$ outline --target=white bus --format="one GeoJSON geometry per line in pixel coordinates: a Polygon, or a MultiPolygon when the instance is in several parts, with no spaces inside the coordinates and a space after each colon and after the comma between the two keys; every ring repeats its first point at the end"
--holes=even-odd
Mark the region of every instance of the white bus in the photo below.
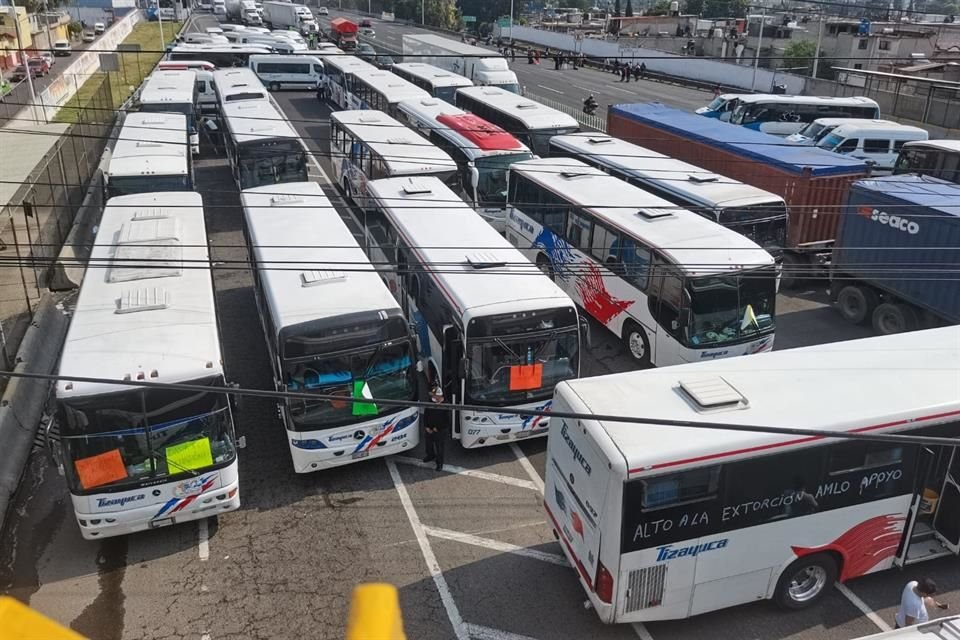
{"type": "Polygon", "coordinates": [[[189,140],[186,116],[178,113],[143,113],[131,112],[126,115],[117,140],[109,156],[109,160],[103,175],[105,199],[140,193],[170,191],[192,191],[194,187],[192,155],[189,151],[189,140]]]}
{"type": "Polygon", "coordinates": [[[874,100],[864,97],[834,97],[775,95],[762,94],[753,96],[747,95],[738,97],[738,104],[729,120],[730,123],[779,136],[788,136],[799,131],[804,125],[820,118],[835,118],[846,117],[870,119],[877,119],[881,118],[879,106],[874,100]]]}
{"type": "Polygon", "coordinates": [[[107,201],[89,260],[105,268],[94,268],[84,279],[62,351],[56,388],[57,416],[62,445],[57,456],[63,466],[80,530],[85,539],[100,539],[202,518],[237,509],[240,504],[236,437],[226,387],[201,195],[191,192],[166,192],[121,196],[107,201]],[[115,384],[109,381],[193,385],[202,391],[115,384]],[[70,377],[94,378],[103,381],[76,381],[70,377]]]}
{"type": "Polygon", "coordinates": [[[510,412],[511,408],[550,410],[553,387],[560,381],[579,376],[581,327],[574,302],[437,178],[419,177],[376,180],[367,186],[377,210],[367,220],[368,249],[372,263],[390,265],[382,273],[391,289],[397,293],[418,333],[420,352],[430,379],[441,381],[446,402],[488,405],[491,410],[451,412],[452,434],[466,448],[487,446],[546,434],[549,418],[522,417],[510,412]]]}
{"type": "Polygon", "coordinates": [[[296,132],[279,111],[268,100],[248,100],[223,104],[221,111],[226,151],[235,181],[239,189],[290,182],[301,182],[307,180],[307,167],[306,150],[296,132]]]}
{"type": "Polygon", "coordinates": [[[433,97],[443,100],[450,104],[454,104],[456,91],[463,87],[473,86],[473,82],[467,78],[449,71],[429,64],[411,62],[394,64],[390,69],[391,72],[426,91],[433,97]]]}
{"type": "Polygon", "coordinates": [[[196,44],[192,45],[179,45],[171,49],[166,58],[171,61],[190,60],[201,60],[209,62],[219,68],[244,67],[248,66],[250,55],[264,55],[272,53],[271,49],[265,46],[245,45],[210,44],[196,44]]]}
{"type": "Polygon", "coordinates": [[[534,156],[525,145],[503,129],[438,98],[403,101],[398,106],[398,118],[450,155],[459,167],[460,191],[477,212],[502,234],[506,228],[506,200],[507,170],[512,163],[530,159],[534,156]]]}
{"type": "Polygon", "coordinates": [[[956,557],[960,548],[960,451],[957,447],[829,438],[824,436],[665,426],[661,420],[813,430],[844,434],[960,437],[960,328],[950,327],[782,351],[750,357],[570,381],[557,387],[553,411],[643,417],[644,424],[554,417],[547,447],[544,499],[549,518],[598,615],[605,623],[679,619],[768,598],[789,609],[809,607],[827,593],[835,580],[846,581],[881,570],[940,557],[956,557]]]}
{"type": "Polygon", "coordinates": [[[894,174],[912,173],[929,176],[960,184],[960,140],[930,140],[919,142],[909,142],[903,145],[895,165],[894,174]]]}
{"type": "Polygon", "coordinates": [[[396,75],[389,71],[378,70],[370,73],[361,73],[354,75],[352,84],[350,102],[355,105],[352,109],[371,109],[385,112],[392,117],[396,117],[396,107],[399,102],[407,100],[430,98],[429,94],[424,90],[396,75]]]}
{"type": "Polygon", "coordinates": [[[197,126],[197,95],[196,72],[192,70],[156,70],[144,82],[140,90],[138,101],[139,111],[153,113],[179,113],[184,115],[187,119],[191,150],[194,155],[199,154],[199,132],[197,126]]]}
{"type": "Polygon", "coordinates": [[[479,117],[506,130],[525,144],[537,155],[546,156],[549,150],[549,139],[553,136],[576,132],[580,130],[579,124],[573,117],[524,97],[495,87],[479,86],[460,89],[456,94],[456,106],[475,114],[479,117]]]}
{"type": "Polygon", "coordinates": [[[417,400],[415,350],[409,328],[398,304],[340,217],[315,181],[247,189],[240,194],[244,209],[248,247],[253,263],[257,304],[278,390],[355,398],[371,396],[375,402],[358,404],[343,401],[290,399],[279,404],[295,472],[306,473],[415,448],[419,441],[418,409],[377,406],[376,400],[417,400]]]}
{"type": "Polygon", "coordinates": [[[602,134],[590,133],[580,133],[554,137],[550,141],[550,156],[555,157],[571,157],[598,168],[677,205],[699,214],[752,240],[777,258],[781,256],[786,242],[787,224],[787,207],[783,198],[775,194],[681,161],[623,140],[602,134]]]}
{"type": "Polygon", "coordinates": [[[222,69],[213,72],[213,83],[218,103],[222,107],[228,104],[244,101],[257,101],[270,102],[266,88],[259,78],[251,68],[238,68],[222,69]]]}
{"type": "Polygon", "coordinates": [[[353,94],[354,83],[357,75],[364,75],[380,71],[377,67],[354,56],[331,55],[324,57],[324,87],[326,91],[326,99],[341,109],[359,109],[363,108],[359,101],[353,94]]]}
{"type": "Polygon", "coordinates": [[[264,85],[273,91],[291,87],[297,89],[315,90],[323,79],[324,67],[322,62],[316,56],[294,55],[269,55],[265,56],[251,56],[249,64],[251,68],[264,85]]]}
{"type": "Polygon", "coordinates": [[[772,349],[774,338],[777,273],[773,257],[746,237],[571,158],[548,158],[511,165],[508,198],[508,239],[562,286],[589,314],[623,340],[626,350],[639,366],[662,366],[755,353],[772,349]]]}
{"type": "Polygon", "coordinates": [[[399,122],[379,110],[332,112],[330,120],[330,160],[333,171],[333,179],[348,198],[363,209],[368,209],[371,203],[367,199],[367,185],[369,181],[398,176],[435,176],[456,188],[459,180],[456,164],[447,153],[419,136],[399,122]]]}

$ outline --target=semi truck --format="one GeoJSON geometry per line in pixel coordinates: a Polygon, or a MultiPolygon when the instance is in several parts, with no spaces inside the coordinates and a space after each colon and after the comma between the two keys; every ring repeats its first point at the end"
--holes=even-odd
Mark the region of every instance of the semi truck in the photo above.
{"type": "Polygon", "coordinates": [[[830,269],[831,277],[830,295],[842,317],[854,324],[871,323],[876,332],[884,335],[917,329],[960,323],[960,283],[953,268],[957,263],[957,249],[960,245],[960,212],[954,203],[960,202],[960,185],[939,179],[911,174],[905,174],[857,181],[851,187],[846,204],[841,213],[830,269]]]}
{"type": "Polygon", "coordinates": [[[474,84],[496,86],[513,93],[520,93],[519,83],[516,75],[503,57],[493,55],[489,50],[453,40],[434,34],[404,34],[402,41],[402,54],[406,62],[419,62],[433,65],[466,77],[471,80],[474,84]]]}
{"type": "Polygon", "coordinates": [[[308,8],[303,5],[288,2],[272,1],[262,2],[263,14],[263,22],[272,29],[287,29],[293,27],[304,35],[317,32],[317,25],[308,8]]]}
{"type": "Polygon", "coordinates": [[[358,34],[359,28],[357,24],[344,18],[334,18],[330,23],[329,37],[341,50],[346,51],[356,50],[358,44],[358,34]]]}
{"type": "Polygon", "coordinates": [[[790,288],[805,276],[820,273],[826,276],[842,206],[852,183],[868,176],[869,168],[864,160],[851,158],[812,147],[787,145],[781,138],[654,103],[614,105],[608,110],[607,133],[612,135],[779,195],[786,201],[789,215],[786,244],[784,248],[782,286],[790,288]]]}
{"type": "Polygon", "coordinates": [[[225,0],[225,5],[226,15],[228,19],[236,23],[241,23],[245,25],[258,25],[262,24],[262,20],[257,12],[254,0],[225,0]]]}

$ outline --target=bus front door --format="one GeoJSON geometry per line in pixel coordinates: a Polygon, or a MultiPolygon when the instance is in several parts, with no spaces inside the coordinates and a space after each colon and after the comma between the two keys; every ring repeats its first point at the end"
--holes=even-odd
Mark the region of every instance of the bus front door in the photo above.
{"type": "Polygon", "coordinates": [[[950,461],[947,467],[945,477],[938,498],[933,520],[933,528],[936,536],[943,545],[955,553],[960,553],[960,448],[953,446],[950,456],[950,461]]]}

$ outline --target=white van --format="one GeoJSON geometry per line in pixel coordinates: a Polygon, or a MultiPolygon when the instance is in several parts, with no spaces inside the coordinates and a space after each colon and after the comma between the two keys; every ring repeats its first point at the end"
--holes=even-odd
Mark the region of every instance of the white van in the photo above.
{"type": "Polygon", "coordinates": [[[854,124],[867,122],[897,125],[898,123],[887,120],[867,120],[859,118],[841,117],[839,118],[820,118],[808,123],[799,131],[786,137],[785,140],[792,144],[809,146],[814,145],[831,132],[838,126],[845,124],[854,124]]]}
{"type": "Polygon", "coordinates": [[[926,130],[912,126],[899,124],[875,123],[870,120],[856,124],[852,123],[838,126],[832,132],[820,139],[816,146],[822,149],[873,162],[875,172],[892,172],[901,147],[907,142],[928,140],[929,135],[926,130]]]}
{"type": "Polygon", "coordinates": [[[316,56],[290,55],[251,55],[249,61],[249,66],[269,90],[274,91],[287,87],[310,90],[314,90],[323,79],[324,71],[323,63],[316,56]]]}

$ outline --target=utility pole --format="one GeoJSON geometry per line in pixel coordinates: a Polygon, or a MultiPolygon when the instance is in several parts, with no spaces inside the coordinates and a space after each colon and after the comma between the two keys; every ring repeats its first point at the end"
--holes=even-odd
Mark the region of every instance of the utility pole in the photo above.
{"type": "Polygon", "coordinates": [[[511,0],[510,5],[509,27],[510,31],[510,38],[509,38],[511,46],[513,45],[513,32],[512,34],[514,15],[514,0],[511,0]]]}
{"type": "Polygon", "coordinates": [[[421,0],[421,22],[425,27],[425,0],[421,0]]]}
{"type": "Polygon", "coordinates": [[[812,78],[817,78],[822,40],[823,36],[825,16],[821,15],[820,18],[820,22],[814,60],[812,70],[812,78]]]}
{"type": "Polygon", "coordinates": [[[165,40],[164,36],[162,16],[160,7],[159,0],[157,0],[157,14],[160,33],[160,37],[161,41],[160,46],[160,50],[163,51],[165,50],[165,40]]]}
{"type": "Polygon", "coordinates": [[[25,66],[25,73],[28,84],[31,105],[30,106],[31,116],[34,122],[41,123],[36,111],[37,103],[37,99],[34,87],[32,74],[30,69],[28,56],[26,55],[22,40],[19,17],[16,5],[15,0],[11,0],[10,8],[10,12],[15,25],[15,30],[17,41],[19,61],[25,66]]]}
{"type": "Polygon", "coordinates": [[[756,80],[758,71],[760,54],[761,53],[763,36],[763,30],[765,23],[765,6],[761,14],[761,19],[758,34],[757,48],[755,56],[755,61],[753,75],[752,74],[751,90],[756,92],[756,80]]]}

